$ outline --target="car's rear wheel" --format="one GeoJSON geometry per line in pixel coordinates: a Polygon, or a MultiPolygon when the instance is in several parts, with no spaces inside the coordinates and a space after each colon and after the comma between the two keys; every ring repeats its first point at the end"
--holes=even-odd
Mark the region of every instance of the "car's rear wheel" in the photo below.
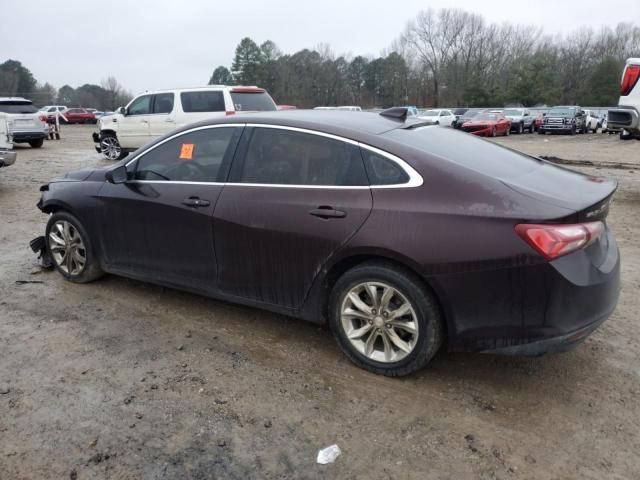
{"type": "Polygon", "coordinates": [[[415,275],[391,265],[372,263],[359,266],[345,273],[334,286],[330,299],[330,326],[342,350],[354,364],[371,372],[391,376],[399,376],[413,373],[429,362],[441,346],[443,337],[443,323],[436,300],[415,275]]]}
{"type": "Polygon", "coordinates": [[[95,255],[91,241],[80,221],[74,216],[66,212],[56,212],[49,219],[46,229],[46,240],[48,250],[56,268],[67,280],[77,283],[85,283],[95,280],[104,274],[95,255]]]}
{"type": "Polygon", "coordinates": [[[31,147],[34,148],[40,148],[42,147],[44,143],[44,139],[40,139],[38,140],[30,141],[28,142],[31,147]]]}
{"type": "Polygon", "coordinates": [[[111,134],[104,134],[100,141],[100,146],[102,154],[109,160],[119,160],[126,157],[128,154],[128,152],[123,151],[115,135],[111,134]]]}

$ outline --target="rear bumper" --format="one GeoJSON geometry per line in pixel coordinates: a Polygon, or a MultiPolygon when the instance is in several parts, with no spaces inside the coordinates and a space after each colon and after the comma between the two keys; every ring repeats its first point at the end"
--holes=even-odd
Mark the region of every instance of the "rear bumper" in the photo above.
{"type": "Polygon", "coordinates": [[[607,117],[608,128],[613,129],[617,128],[620,129],[625,129],[629,131],[636,131],[640,130],[640,115],[637,109],[633,107],[619,106],[618,108],[610,109],[608,111],[608,119],[607,117]]]}
{"type": "Polygon", "coordinates": [[[618,248],[612,233],[608,229],[605,246],[592,245],[592,251],[581,250],[551,262],[492,270],[436,276],[430,282],[442,302],[448,324],[449,348],[456,351],[487,352],[516,355],[535,355],[566,350],[582,341],[613,313],[618,302],[620,279],[620,260],[618,248]],[[599,257],[598,266],[593,263],[593,257],[599,257]]]}
{"type": "Polygon", "coordinates": [[[44,130],[40,131],[12,131],[13,139],[14,143],[18,143],[25,142],[41,140],[46,138],[46,134],[44,130]]]}
{"type": "Polygon", "coordinates": [[[12,165],[15,163],[17,157],[17,153],[15,151],[1,150],[0,151],[0,167],[4,167],[12,165]]]}

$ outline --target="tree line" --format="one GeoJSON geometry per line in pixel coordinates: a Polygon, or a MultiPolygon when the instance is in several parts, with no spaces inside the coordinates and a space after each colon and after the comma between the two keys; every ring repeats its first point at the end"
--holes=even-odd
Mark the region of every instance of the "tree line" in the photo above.
{"type": "Polygon", "coordinates": [[[100,85],[86,84],[76,88],[66,85],[57,89],[48,83],[40,84],[34,77],[30,70],[16,60],[8,60],[0,65],[0,96],[19,97],[24,97],[29,99],[38,106],[51,105],[65,105],[69,107],[89,107],[111,111],[118,107],[126,104],[132,97],[131,93],[125,90],[114,77],[110,76],[104,79],[100,85]]]}
{"type": "Polygon", "coordinates": [[[457,9],[428,10],[421,12],[410,21],[388,50],[378,57],[344,55],[336,56],[327,44],[313,49],[304,49],[292,54],[284,53],[270,39],[260,44],[249,38],[243,38],[238,45],[230,68],[218,66],[213,72],[208,84],[233,84],[258,85],[267,89],[279,104],[291,104],[301,108],[338,105],[358,105],[364,107],[387,107],[395,105],[414,105],[426,107],[451,106],[474,106],[579,104],[587,106],[607,106],[617,104],[621,71],[627,57],[640,55],[640,27],[631,23],[621,23],[613,27],[603,27],[597,30],[581,27],[562,35],[545,34],[542,28],[522,25],[489,23],[481,15],[457,9]]]}

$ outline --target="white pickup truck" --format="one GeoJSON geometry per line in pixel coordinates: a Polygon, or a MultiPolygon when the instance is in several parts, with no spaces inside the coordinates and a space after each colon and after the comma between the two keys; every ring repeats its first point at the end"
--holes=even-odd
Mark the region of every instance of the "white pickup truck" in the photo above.
{"type": "Polygon", "coordinates": [[[618,128],[622,129],[620,136],[623,139],[636,138],[640,140],[640,58],[629,58],[626,62],[621,81],[620,91],[621,91],[618,107],[614,108],[608,110],[608,128],[618,128]]]}
{"type": "Polygon", "coordinates": [[[11,130],[8,117],[5,113],[0,112],[0,168],[12,165],[16,159],[16,153],[13,149],[13,143],[11,130]]]}

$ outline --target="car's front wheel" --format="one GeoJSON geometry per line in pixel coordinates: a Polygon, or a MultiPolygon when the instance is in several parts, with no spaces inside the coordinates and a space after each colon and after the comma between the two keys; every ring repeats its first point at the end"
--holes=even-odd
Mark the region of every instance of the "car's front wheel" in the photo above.
{"type": "Polygon", "coordinates": [[[95,280],[104,274],[95,255],[91,241],[80,221],[74,216],[65,212],[56,212],[50,218],[46,227],[46,241],[48,250],[56,268],[67,280],[77,283],[85,283],[95,280]]]}
{"type": "Polygon", "coordinates": [[[29,141],[29,145],[33,148],[40,148],[42,147],[44,143],[44,139],[39,139],[37,140],[29,141]]]}
{"type": "Polygon", "coordinates": [[[128,152],[125,152],[120,145],[115,135],[111,134],[104,134],[100,141],[100,148],[102,153],[107,159],[112,160],[119,160],[125,158],[128,154],[128,152]]]}
{"type": "Polygon", "coordinates": [[[443,321],[436,300],[415,275],[391,265],[373,263],[360,265],[347,272],[335,283],[330,299],[330,326],[342,350],[354,364],[371,372],[391,376],[399,376],[413,373],[429,362],[441,346],[443,337],[443,321]]]}

